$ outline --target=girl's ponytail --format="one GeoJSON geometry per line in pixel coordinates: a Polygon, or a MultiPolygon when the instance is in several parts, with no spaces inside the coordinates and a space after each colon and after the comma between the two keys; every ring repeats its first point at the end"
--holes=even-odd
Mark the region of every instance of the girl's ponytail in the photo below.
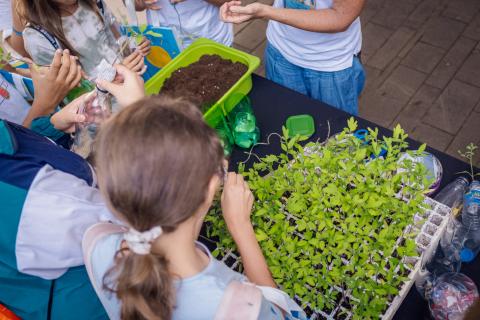
{"type": "Polygon", "coordinates": [[[121,308],[121,319],[127,320],[132,319],[164,320],[172,318],[172,310],[174,302],[174,296],[171,277],[168,271],[168,261],[164,256],[152,253],[141,255],[131,252],[128,254],[119,254],[116,263],[115,275],[116,283],[115,291],[119,299],[122,303],[121,308]]]}
{"type": "Polygon", "coordinates": [[[124,109],[104,123],[96,139],[95,158],[100,188],[110,208],[128,223],[131,229],[124,237],[130,250],[128,254],[117,253],[118,260],[115,266],[106,276],[107,286],[116,293],[122,305],[121,319],[171,319],[175,296],[167,259],[159,252],[151,253],[149,245],[163,233],[173,232],[179,224],[192,217],[206,200],[210,181],[216,175],[223,176],[223,150],[215,131],[206,124],[199,109],[190,103],[183,100],[151,97],[140,101],[124,109]]]}

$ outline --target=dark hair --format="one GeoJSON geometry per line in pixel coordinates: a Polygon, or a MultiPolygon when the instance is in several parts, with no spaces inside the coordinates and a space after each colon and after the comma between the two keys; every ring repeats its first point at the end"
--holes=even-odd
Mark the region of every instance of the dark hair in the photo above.
{"type": "MultiPolygon", "coordinates": [[[[16,9],[23,20],[35,26],[41,27],[47,31],[59,41],[63,49],[68,49],[72,55],[80,57],[79,53],[71,44],[66,37],[63,28],[61,16],[61,8],[59,4],[51,0],[19,0],[19,5],[16,9]]],[[[84,4],[97,14],[98,17],[103,21],[96,3],[96,0],[78,0],[78,4],[82,3],[84,4]]]]}
{"type": "MultiPolygon", "coordinates": [[[[160,225],[165,233],[174,231],[178,225],[192,216],[205,201],[209,183],[215,174],[222,174],[223,151],[216,133],[204,121],[199,109],[190,103],[183,100],[156,97],[144,99],[124,109],[104,124],[97,137],[95,161],[98,170],[100,188],[110,206],[135,229],[142,232],[160,225]]],[[[118,252],[116,266],[105,275],[104,284],[114,275],[116,281],[114,290],[122,303],[121,312],[121,319],[171,319],[174,295],[166,257],[156,252],[145,255],[139,255],[134,253],[126,254],[118,252]]]]}

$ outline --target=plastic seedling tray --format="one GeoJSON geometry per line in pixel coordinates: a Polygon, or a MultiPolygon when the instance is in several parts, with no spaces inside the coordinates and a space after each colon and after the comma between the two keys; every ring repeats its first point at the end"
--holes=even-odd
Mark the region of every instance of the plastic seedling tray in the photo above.
{"type": "MultiPolygon", "coordinates": [[[[424,202],[431,208],[415,215],[413,224],[406,227],[404,234],[413,232],[417,234],[415,240],[419,256],[415,257],[404,257],[402,260],[405,270],[403,273],[398,265],[395,270],[398,274],[406,275],[408,278],[401,287],[398,294],[389,301],[388,307],[381,317],[382,320],[391,320],[414,284],[420,270],[423,256],[434,252],[445,229],[451,212],[450,208],[430,198],[426,197],[424,202]]],[[[329,290],[339,292],[340,299],[332,310],[312,310],[307,306],[306,311],[312,320],[321,319],[327,319],[331,320],[342,319],[352,319],[352,314],[356,311],[351,309],[349,301],[358,301],[351,296],[348,290],[333,286],[329,290]]],[[[234,251],[230,250],[220,253],[221,261],[226,264],[235,271],[242,272],[241,258],[234,251]]],[[[295,225],[295,217],[287,213],[287,219],[295,225]]],[[[404,241],[402,236],[396,241],[396,248],[404,241]]],[[[297,297],[295,297],[299,305],[305,304],[297,297]]],[[[350,262],[344,259],[343,264],[349,264],[350,262]]],[[[299,238],[303,238],[302,234],[298,233],[299,238]]],[[[375,282],[379,280],[374,278],[375,282]]],[[[310,286],[308,289],[313,290],[310,286]]]]}
{"type": "Polygon", "coordinates": [[[205,121],[212,127],[217,126],[222,120],[222,115],[226,115],[239,103],[243,96],[247,95],[250,91],[252,87],[252,79],[251,75],[260,64],[259,58],[236,49],[225,46],[213,41],[204,38],[200,38],[193,43],[185,50],[163,68],[145,84],[146,93],[150,95],[158,94],[162,87],[166,79],[168,79],[173,72],[180,68],[185,67],[199,60],[201,56],[209,54],[211,55],[216,54],[225,59],[227,59],[245,64],[248,68],[245,74],[204,114],[205,121]]]}

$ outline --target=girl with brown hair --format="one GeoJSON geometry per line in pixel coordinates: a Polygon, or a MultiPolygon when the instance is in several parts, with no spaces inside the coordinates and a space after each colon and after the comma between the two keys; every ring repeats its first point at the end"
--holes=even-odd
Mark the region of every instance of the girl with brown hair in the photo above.
{"type": "MultiPolygon", "coordinates": [[[[147,98],[125,108],[104,124],[97,137],[96,154],[96,163],[100,189],[113,213],[128,226],[124,230],[96,237],[95,245],[87,244],[98,226],[92,227],[84,236],[84,251],[86,264],[91,264],[91,280],[102,287],[97,292],[111,319],[214,319],[227,287],[233,282],[246,280],[245,276],[234,271],[212,257],[207,248],[197,241],[204,219],[221,184],[225,180],[221,201],[223,216],[241,255],[246,275],[251,282],[261,286],[276,287],[256,239],[250,219],[254,197],[242,176],[234,173],[224,173],[223,151],[216,133],[204,122],[200,110],[186,101],[163,98],[147,98]],[[85,251],[88,246],[92,246],[90,257],[85,251]]],[[[278,307],[263,298],[259,319],[286,319],[278,307]]],[[[107,89],[116,89],[107,85],[107,89]]]]}
{"type": "Polygon", "coordinates": [[[103,59],[112,64],[121,62],[131,70],[141,73],[145,71],[143,58],[150,51],[150,42],[145,39],[134,52],[125,58],[121,56],[121,48],[116,42],[120,36],[114,17],[108,9],[103,0],[13,0],[18,2],[17,10],[26,24],[23,34],[24,46],[34,62],[39,65],[48,65],[53,57],[55,50],[60,49],[67,49],[73,55],[77,56],[86,74],[91,77],[96,77],[96,68],[103,59]]]}

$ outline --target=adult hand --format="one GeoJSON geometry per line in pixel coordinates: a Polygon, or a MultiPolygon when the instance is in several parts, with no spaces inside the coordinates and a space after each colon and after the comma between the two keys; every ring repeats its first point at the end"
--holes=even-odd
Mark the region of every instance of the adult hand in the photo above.
{"type": "Polygon", "coordinates": [[[242,176],[233,172],[229,172],[226,179],[223,192],[221,198],[221,203],[223,215],[229,230],[232,235],[237,234],[246,227],[251,227],[250,217],[252,209],[254,197],[248,185],[242,176]]]}
{"type": "Polygon", "coordinates": [[[265,10],[268,6],[257,2],[250,4],[246,6],[242,6],[241,1],[231,1],[224,4],[220,7],[220,19],[225,22],[239,24],[255,18],[261,18],[265,10]]]}
{"type": "Polygon", "coordinates": [[[87,93],[77,98],[66,106],[61,110],[53,115],[50,120],[51,124],[58,130],[68,133],[71,133],[75,131],[75,124],[84,122],[86,119],[86,115],[79,113],[81,105],[86,101],[86,99],[95,99],[95,92],[90,92],[92,93],[87,93]]]}
{"type": "Polygon", "coordinates": [[[135,0],[135,9],[138,11],[142,11],[146,9],[155,10],[160,10],[161,8],[161,6],[157,4],[158,0],[135,0]]]}
{"type": "Polygon", "coordinates": [[[117,72],[118,76],[114,82],[110,82],[103,80],[98,80],[97,83],[99,86],[108,91],[116,98],[121,107],[125,107],[145,97],[144,84],[143,79],[136,73],[130,70],[126,67],[122,65],[115,65],[117,72]]]}
{"type": "Polygon", "coordinates": [[[143,37],[142,41],[139,43],[136,49],[144,56],[146,56],[150,53],[151,47],[151,41],[144,37],[143,37]]]}
{"type": "Polygon", "coordinates": [[[133,71],[141,75],[146,71],[146,67],[144,63],[144,57],[141,52],[136,50],[131,54],[127,57],[126,57],[122,63],[124,66],[133,71]]]}

